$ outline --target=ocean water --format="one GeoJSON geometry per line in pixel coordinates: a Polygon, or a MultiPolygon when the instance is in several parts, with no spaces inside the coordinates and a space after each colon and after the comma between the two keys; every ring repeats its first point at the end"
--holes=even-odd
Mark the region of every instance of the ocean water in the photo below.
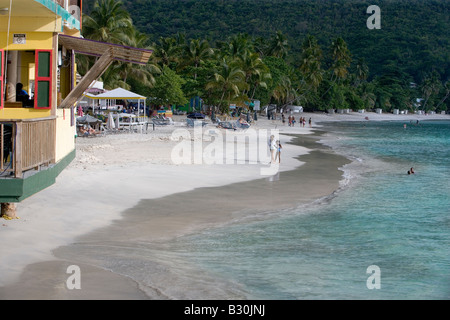
{"type": "MultiPolygon", "coordinates": [[[[450,121],[422,121],[420,122],[353,122],[325,124],[327,132],[322,138],[322,142],[353,161],[342,168],[344,172],[340,189],[328,197],[281,212],[269,219],[234,224],[179,238],[170,243],[170,251],[198,268],[198,272],[220,280],[214,285],[235,284],[245,298],[254,299],[450,299],[450,121]],[[406,174],[412,166],[416,174],[406,174]]],[[[300,183],[299,192],[306,187],[300,183]]]]}

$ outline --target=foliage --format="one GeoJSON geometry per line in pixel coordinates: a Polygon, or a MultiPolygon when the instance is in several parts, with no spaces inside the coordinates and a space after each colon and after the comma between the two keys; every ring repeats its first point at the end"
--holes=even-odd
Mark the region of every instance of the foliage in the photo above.
{"type": "Polygon", "coordinates": [[[172,70],[168,67],[164,67],[160,76],[156,80],[154,87],[150,89],[151,104],[167,106],[172,105],[182,105],[188,102],[181,88],[184,82],[183,79],[172,70]]]}
{"type": "MultiPolygon", "coordinates": [[[[449,10],[448,2],[433,0],[380,0],[377,5],[382,9],[381,30],[369,30],[366,26],[368,3],[362,0],[335,1],[317,0],[229,0],[122,0],[124,6],[133,18],[131,28],[110,29],[109,41],[122,41],[123,44],[154,49],[151,62],[142,70],[130,65],[119,65],[103,76],[111,76],[111,83],[127,85],[139,92],[159,97],[158,103],[182,104],[185,99],[199,96],[208,104],[226,112],[230,103],[244,105],[253,99],[261,100],[261,105],[274,104],[280,107],[290,104],[300,104],[310,111],[345,108],[356,110],[381,108],[385,111],[400,109],[448,110],[450,103],[449,77],[450,73],[450,41],[446,33],[450,28],[447,15],[449,10]],[[170,87],[168,80],[175,82],[170,87]],[[162,92],[163,88],[173,92],[162,92]],[[164,73],[158,75],[160,68],[164,73]],[[149,47],[150,39],[154,39],[149,47]]],[[[83,2],[88,15],[98,15],[98,6],[93,6],[94,0],[83,2]]],[[[99,4],[108,4],[117,10],[116,0],[98,0],[99,4]]],[[[122,13],[117,19],[123,23],[128,18],[122,13]]]]}

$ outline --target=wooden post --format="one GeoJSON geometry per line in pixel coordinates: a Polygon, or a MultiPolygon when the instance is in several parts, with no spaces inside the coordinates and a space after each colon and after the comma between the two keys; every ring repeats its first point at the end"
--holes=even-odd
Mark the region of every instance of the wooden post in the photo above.
{"type": "Polygon", "coordinates": [[[0,216],[8,220],[11,219],[17,219],[16,212],[15,204],[13,203],[1,203],[1,209],[0,216]]]}
{"type": "Polygon", "coordinates": [[[72,107],[83,94],[85,90],[89,88],[90,84],[100,76],[102,75],[112,62],[114,57],[112,48],[109,48],[97,61],[94,65],[84,76],[79,83],[66,97],[62,102],[59,108],[68,108],[72,107]]]}
{"type": "Polygon", "coordinates": [[[18,178],[22,178],[22,141],[23,123],[21,122],[16,122],[15,131],[13,128],[13,135],[15,146],[13,157],[14,169],[15,177],[18,178]]]}
{"type": "Polygon", "coordinates": [[[0,124],[0,170],[3,170],[4,152],[4,124],[0,124]]]}

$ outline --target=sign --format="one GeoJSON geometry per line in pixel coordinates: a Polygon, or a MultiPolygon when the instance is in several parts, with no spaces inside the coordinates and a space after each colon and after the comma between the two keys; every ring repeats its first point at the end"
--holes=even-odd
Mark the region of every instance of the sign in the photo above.
{"type": "Polygon", "coordinates": [[[259,111],[260,109],[260,101],[258,100],[254,100],[254,106],[253,110],[255,111],[259,111]]]}
{"type": "Polygon", "coordinates": [[[13,44],[25,44],[26,42],[26,34],[13,34],[13,44]]]}

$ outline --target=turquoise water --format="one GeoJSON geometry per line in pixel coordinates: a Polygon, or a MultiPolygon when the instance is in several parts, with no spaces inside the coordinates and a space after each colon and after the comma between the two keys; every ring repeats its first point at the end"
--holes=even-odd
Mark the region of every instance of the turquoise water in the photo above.
{"type": "Polygon", "coordinates": [[[412,123],[388,122],[344,123],[325,125],[329,133],[324,136],[324,143],[354,161],[345,167],[342,188],[335,194],[314,204],[297,206],[273,219],[229,226],[182,238],[174,244],[173,249],[182,252],[189,252],[188,257],[193,263],[222,279],[240,285],[247,298],[256,299],[450,299],[450,217],[450,165],[450,122],[436,121],[423,121],[418,124],[412,123]],[[369,289],[367,282],[372,273],[366,269],[374,264],[380,270],[378,277],[379,289],[369,289]],[[415,175],[406,175],[410,167],[414,167],[415,175]]]}

